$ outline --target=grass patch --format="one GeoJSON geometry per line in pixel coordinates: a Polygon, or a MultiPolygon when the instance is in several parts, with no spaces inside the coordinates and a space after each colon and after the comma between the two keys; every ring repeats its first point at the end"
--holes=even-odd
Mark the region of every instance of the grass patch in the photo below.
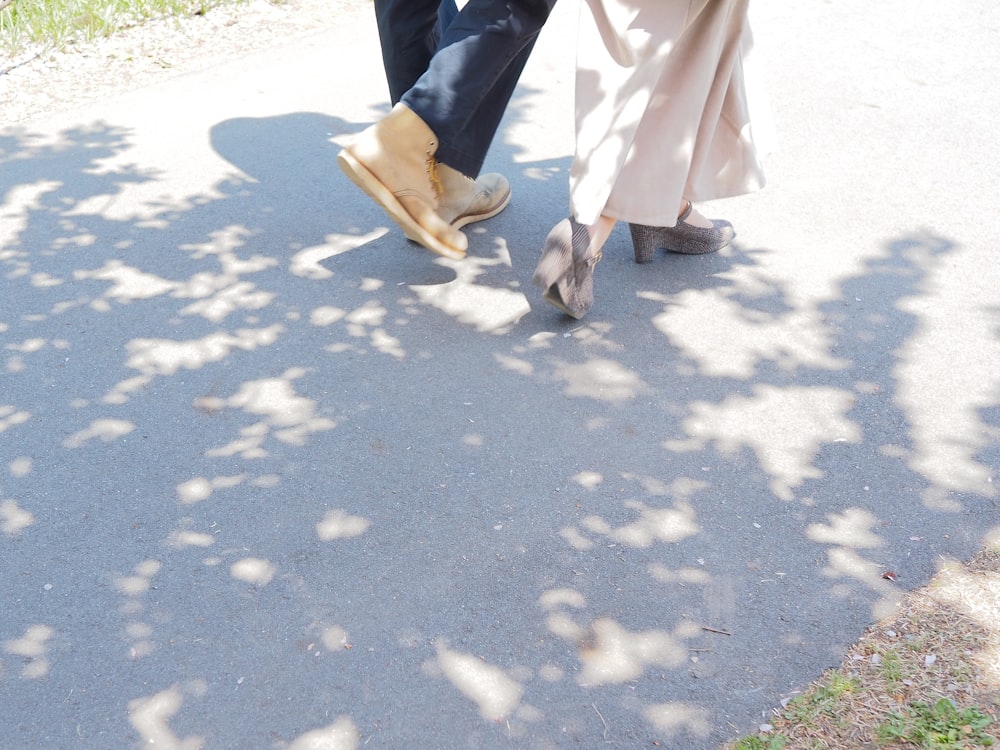
{"type": "Polygon", "coordinates": [[[733,750],[784,750],[787,744],[787,739],[780,735],[768,736],[770,737],[757,736],[753,736],[741,739],[733,746],[733,750]]]}
{"type": "Polygon", "coordinates": [[[198,15],[223,4],[231,4],[242,0],[15,0],[0,11],[0,53],[8,57],[30,48],[59,49],[76,42],[93,40],[142,23],[153,18],[198,15]]]}
{"type": "Polygon", "coordinates": [[[944,568],[926,588],[907,593],[896,614],[872,627],[848,652],[842,667],[827,672],[804,693],[774,711],[768,730],[727,743],[726,750],[965,750],[1000,747],[997,737],[1000,733],[1000,550],[994,545],[963,566],[957,564],[944,568]]]}
{"type": "Polygon", "coordinates": [[[975,706],[959,710],[950,700],[943,698],[932,705],[915,701],[902,712],[892,712],[886,721],[879,725],[876,731],[877,739],[884,744],[897,741],[911,744],[926,750],[964,750],[968,748],[988,748],[996,745],[996,737],[987,733],[987,729],[995,723],[990,716],[975,706]]]}
{"type": "Polygon", "coordinates": [[[813,723],[820,718],[836,721],[841,714],[841,705],[844,699],[860,687],[858,680],[848,676],[842,670],[834,670],[828,674],[825,680],[808,693],[789,702],[784,713],[784,719],[790,722],[807,724],[813,723]]]}

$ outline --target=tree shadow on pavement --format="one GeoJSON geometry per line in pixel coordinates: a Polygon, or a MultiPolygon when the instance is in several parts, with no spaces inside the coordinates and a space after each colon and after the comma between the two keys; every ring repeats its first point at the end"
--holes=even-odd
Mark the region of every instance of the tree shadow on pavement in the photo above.
{"type": "Polygon", "coordinates": [[[804,299],[767,264],[775,249],[735,246],[710,258],[667,256],[637,268],[622,232],[615,233],[597,275],[599,303],[585,321],[569,321],[542,304],[529,282],[540,236],[558,217],[552,185],[569,161],[518,162],[515,206],[471,232],[470,258],[452,263],[414,247],[335,169],[336,142],[365,124],[301,112],[218,122],[209,139],[224,164],[206,163],[204,189],[176,195],[160,179],[170,164],[131,164],[132,132],[106,124],[64,131],[51,140],[23,130],[4,135],[0,267],[3,273],[0,516],[5,614],[0,617],[0,694],[14,720],[0,731],[5,745],[118,746],[122,737],[182,747],[360,745],[535,746],[637,742],[708,748],[755,724],[757,713],[835,662],[866,626],[933,574],[940,556],[967,558],[995,520],[996,398],[988,386],[964,394],[923,375],[938,368],[931,277],[961,249],[947,238],[918,230],[888,239],[825,299],[804,299]],[[44,729],[32,719],[47,705],[44,729]]]}

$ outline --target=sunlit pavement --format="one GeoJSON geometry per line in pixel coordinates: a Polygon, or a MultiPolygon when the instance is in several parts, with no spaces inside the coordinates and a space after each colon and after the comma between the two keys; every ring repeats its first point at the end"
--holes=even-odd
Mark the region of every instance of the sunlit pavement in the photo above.
{"type": "Polygon", "coordinates": [[[352,20],[277,50],[0,133],[0,745],[4,748],[488,748],[709,747],[759,726],[773,706],[811,682],[907,590],[925,584],[943,560],[969,558],[1000,525],[997,500],[1000,387],[997,155],[1000,5],[978,0],[942,12],[937,2],[821,3],[758,3],[755,34],[778,137],[764,192],[704,207],[738,226],[736,246],[712,257],[665,256],[636,267],[625,227],[618,227],[597,270],[595,310],[579,323],[546,306],[529,281],[544,234],[565,214],[572,139],[573,2],[564,2],[543,34],[486,168],[510,176],[515,200],[501,216],[470,229],[469,259],[452,263],[414,247],[335,167],[338,146],[387,109],[373,22],[352,20]]]}

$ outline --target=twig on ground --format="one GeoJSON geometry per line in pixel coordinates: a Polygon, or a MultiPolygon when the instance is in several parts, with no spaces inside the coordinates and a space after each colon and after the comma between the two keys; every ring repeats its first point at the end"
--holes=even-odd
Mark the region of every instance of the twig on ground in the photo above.
{"type": "Polygon", "coordinates": [[[731,637],[732,633],[731,632],[721,629],[714,628],[709,626],[701,626],[701,629],[708,632],[726,635],[731,637]]]}

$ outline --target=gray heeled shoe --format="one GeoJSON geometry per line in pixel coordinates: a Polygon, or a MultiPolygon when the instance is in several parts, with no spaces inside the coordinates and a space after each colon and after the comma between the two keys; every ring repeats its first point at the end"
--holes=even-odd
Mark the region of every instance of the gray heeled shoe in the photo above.
{"type": "Polygon", "coordinates": [[[716,252],[727,246],[735,236],[735,230],[730,222],[723,220],[712,220],[712,228],[703,228],[686,223],[685,219],[690,215],[694,205],[689,200],[686,210],[678,217],[677,224],[673,227],[657,227],[630,223],[629,227],[632,238],[636,263],[650,263],[658,249],[684,254],[703,254],[716,252]]]}
{"type": "Polygon", "coordinates": [[[533,274],[533,283],[543,290],[543,299],[573,318],[580,319],[588,312],[593,303],[593,269],[603,256],[601,250],[591,251],[591,239],[587,227],[570,218],[562,221],[553,228],[546,239],[541,258],[533,274]]]}

